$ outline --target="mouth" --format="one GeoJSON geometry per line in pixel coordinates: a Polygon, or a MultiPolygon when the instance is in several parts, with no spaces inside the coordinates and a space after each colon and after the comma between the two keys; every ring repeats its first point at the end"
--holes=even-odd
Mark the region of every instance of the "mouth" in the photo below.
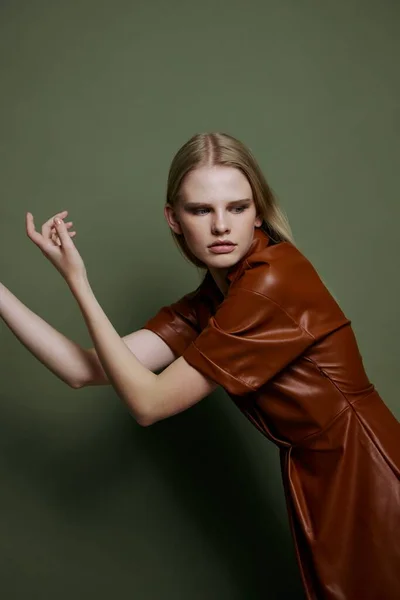
{"type": "Polygon", "coordinates": [[[230,243],[217,243],[210,246],[209,247],[209,251],[214,254],[224,254],[233,252],[236,246],[236,244],[230,243]]]}
{"type": "Polygon", "coordinates": [[[233,243],[228,241],[224,241],[226,242],[216,242],[210,245],[209,247],[221,247],[233,246],[237,245],[233,243]]]}

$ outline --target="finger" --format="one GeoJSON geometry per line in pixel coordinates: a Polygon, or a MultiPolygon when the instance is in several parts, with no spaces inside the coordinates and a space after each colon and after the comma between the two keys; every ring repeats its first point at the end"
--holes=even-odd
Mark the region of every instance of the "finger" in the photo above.
{"type": "Polygon", "coordinates": [[[60,246],[61,246],[61,242],[57,234],[56,233],[52,233],[51,238],[52,241],[55,245],[60,246]]]}
{"type": "MultiPolygon", "coordinates": [[[[52,240],[54,235],[57,239],[58,237],[58,233],[54,225],[51,229],[51,238],[52,240]]],[[[76,231],[68,232],[69,236],[72,237],[75,235],[76,235],[76,231]]]]}
{"type": "Polygon", "coordinates": [[[36,244],[40,247],[42,247],[44,240],[41,234],[35,230],[34,218],[33,217],[32,213],[28,212],[26,214],[26,231],[29,238],[36,244]]]}
{"type": "MultiPolygon", "coordinates": [[[[58,245],[59,247],[61,244],[61,242],[57,232],[52,228],[51,239],[53,243],[58,245]]],[[[74,237],[76,235],[76,231],[74,231],[68,233],[70,237],[74,237]]]]}
{"type": "MultiPolygon", "coordinates": [[[[72,227],[73,223],[72,220],[71,222],[65,223],[65,227],[68,229],[70,229],[72,227]]],[[[57,232],[56,231],[56,229],[54,223],[53,223],[51,227],[51,233],[57,232]]]]}
{"type": "Polygon", "coordinates": [[[73,243],[65,226],[65,224],[61,218],[55,217],[54,221],[56,229],[57,232],[62,246],[66,248],[74,246],[73,245],[73,243]]]}
{"type": "Polygon", "coordinates": [[[45,239],[49,239],[51,235],[51,227],[54,226],[54,219],[56,218],[60,218],[62,219],[66,217],[68,213],[68,211],[63,211],[61,212],[56,214],[49,218],[42,226],[42,234],[45,239]]]}
{"type": "Polygon", "coordinates": [[[49,239],[50,237],[50,233],[51,227],[54,223],[54,219],[57,218],[63,219],[67,216],[68,212],[67,210],[61,212],[54,215],[49,219],[42,225],[42,234],[45,239],[49,239]]]}

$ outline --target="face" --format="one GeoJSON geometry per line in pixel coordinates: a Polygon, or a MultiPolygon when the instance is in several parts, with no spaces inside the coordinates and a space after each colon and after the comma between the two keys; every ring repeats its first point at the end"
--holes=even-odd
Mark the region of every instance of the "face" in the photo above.
{"type": "Polygon", "coordinates": [[[252,243],[255,227],[260,227],[263,219],[257,216],[251,187],[245,175],[237,168],[225,166],[205,166],[193,170],[185,177],[181,189],[182,200],[174,210],[167,205],[164,212],[170,227],[176,234],[182,234],[191,252],[207,266],[211,272],[220,271],[224,273],[244,256],[252,243]],[[210,247],[213,243],[220,240],[226,240],[235,244],[227,248],[210,247]]]}

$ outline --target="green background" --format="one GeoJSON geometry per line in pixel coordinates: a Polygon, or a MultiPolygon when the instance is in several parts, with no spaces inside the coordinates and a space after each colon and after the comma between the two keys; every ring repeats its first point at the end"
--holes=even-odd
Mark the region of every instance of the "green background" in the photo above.
{"type": "MultiPolygon", "coordinates": [[[[95,295],[121,336],[138,328],[163,305],[171,302],[199,285],[199,272],[182,258],[172,240],[163,213],[167,172],[174,153],[193,133],[217,130],[235,135],[252,149],[289,217],[299,248],[308,256],[353,322],[368,374],[389,407],[399,417],[399,193],[399,3],[394,1],[261,0],[257,1],[69,1],[1,2],[0,36],[1,84],[1,146],[0,279],[16,296],[56,328],[85,347],[93,346],[80,312],[63,279],[25,235],[25,212],[32,211],[37,227],[55,213],[67,208],[78,232],[75,242],[84,259],[95,295]]],[[[41,365],[17,340],[0,319],[1,358],[0,453],[0,592],[3,600],[77,598],[155,600],[243,600],[303,598],[286,513],[276,448],[254,429],[220,389],[188,411],[147,428],[138,426],[110,386],[72,390],[41,365]]]]}

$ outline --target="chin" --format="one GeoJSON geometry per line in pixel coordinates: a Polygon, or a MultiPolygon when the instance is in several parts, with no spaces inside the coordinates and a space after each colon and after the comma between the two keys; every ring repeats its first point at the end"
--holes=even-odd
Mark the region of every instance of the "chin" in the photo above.
{"type": "Polygon", "coordinates": [[[239,261],[238,257],[234,258],[228,254],[224,254],[222,255],[216,256],[215,259],[211,260],[204,261],[208,266],[216,268],[228,268],[234,265],[239,261]]]}

